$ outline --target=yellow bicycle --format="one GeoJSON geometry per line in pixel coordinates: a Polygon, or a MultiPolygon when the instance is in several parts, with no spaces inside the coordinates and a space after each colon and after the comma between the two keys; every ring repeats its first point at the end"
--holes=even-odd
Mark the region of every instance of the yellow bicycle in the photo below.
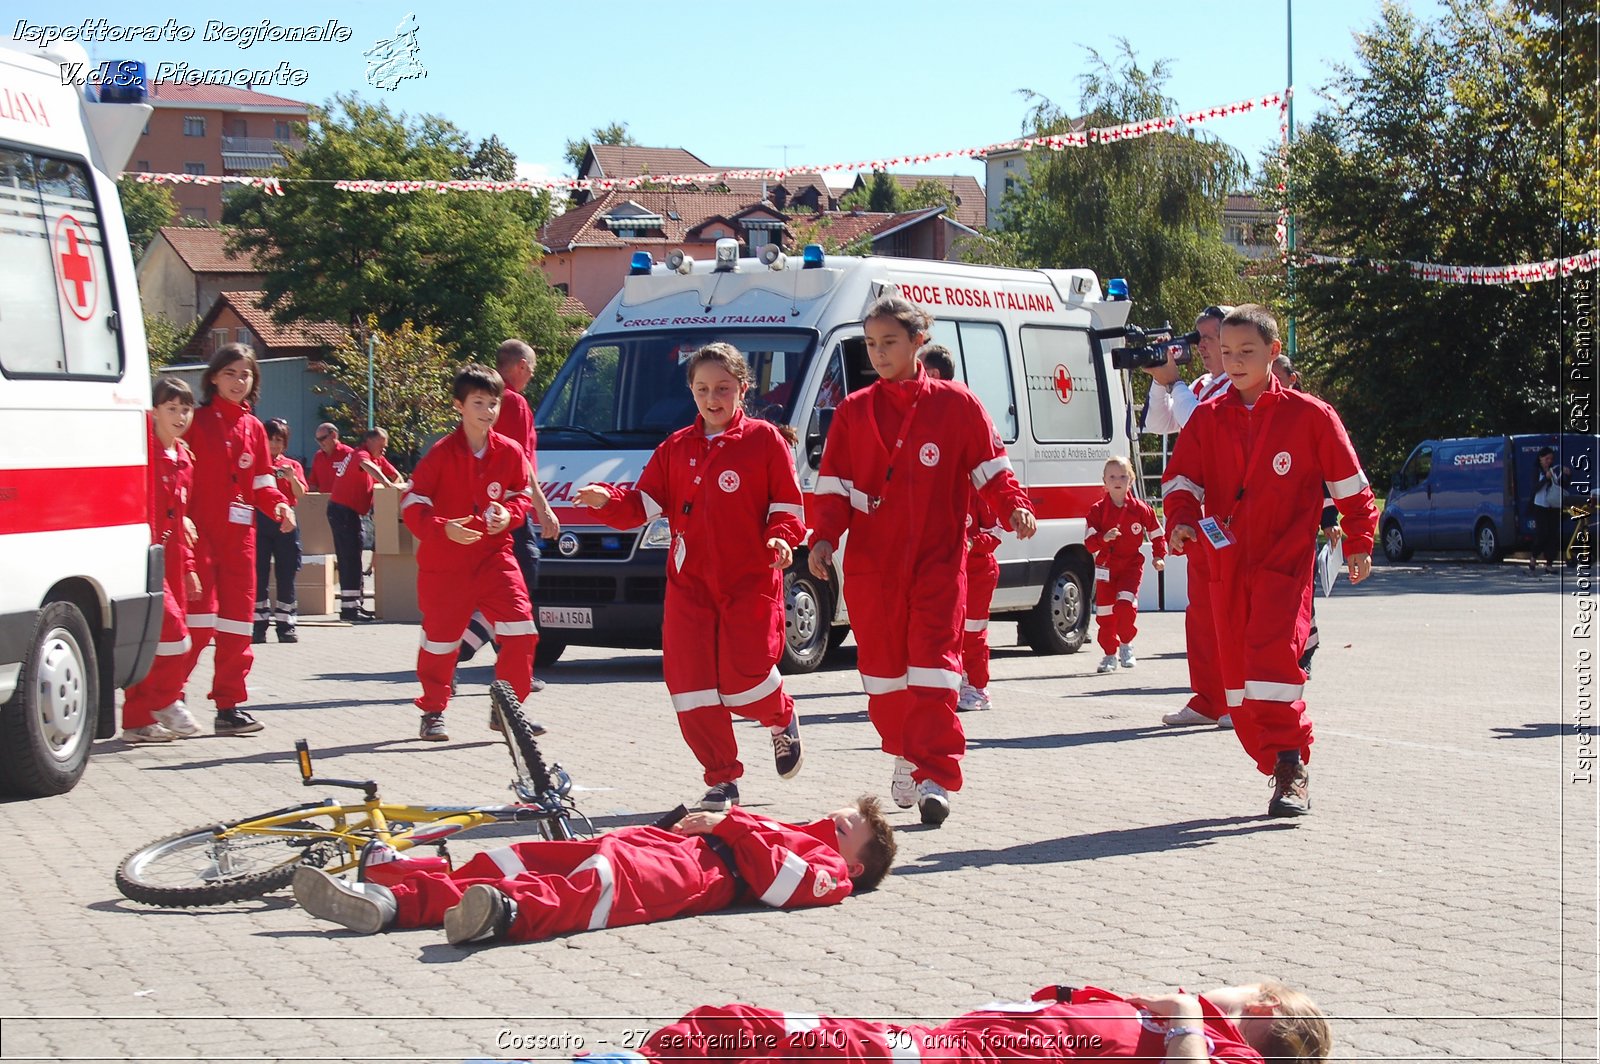
{"type": "Polygon", "coordinates": [[[518,774],[511,786],[519,801],[514,804],[465,806],[395,804],[380,800],[377,782],[318,778],[313,773],[310,748],[304,739],[295,743],[303,785],[363,789],[364,801],[342,805],[329,799],[298,804],[248,818],[193,829],[154,841],[124,858],[114,877],[121,894],[140,903],[167,906],[200,906],[249,899],[288,885],[298,865],[311,864],[336,874],[358,868],[365,848],[378,842],[402,851],[418,846],[436,846],[443,852],[448,837],[492,823],[526,823],[542,838],[554,840],[594,836],[594,827],[572,802],[570,777],[558,764],[546,768],[532,729],[508,683],[497,681],[491,687],[491,700],[518,774]]]}

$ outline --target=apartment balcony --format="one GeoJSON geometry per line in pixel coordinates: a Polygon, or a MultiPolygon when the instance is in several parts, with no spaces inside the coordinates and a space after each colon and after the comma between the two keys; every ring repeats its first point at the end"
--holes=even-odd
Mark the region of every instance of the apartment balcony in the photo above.
{"type": "Polygon", "coordinates": [[[279,141],[273,138],[222,136],[221,141],[224,170],[229,173],[264,171],[282,164],[284,159],[279,146],[283,143],[296,150],[304,145],[296,141],[279,141]]]}

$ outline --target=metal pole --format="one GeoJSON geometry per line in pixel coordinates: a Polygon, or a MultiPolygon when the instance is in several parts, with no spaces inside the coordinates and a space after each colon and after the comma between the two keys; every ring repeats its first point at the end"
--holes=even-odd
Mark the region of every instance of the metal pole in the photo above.
{"type": "MultiPolygon", "coordinates": [[[[1289,152],[1285,153],[1286,216],[1285,221],[1287,257],[1286,264],[1286,280],[1289,299],[1286,334],[1286,349],[1292,361],[1297,355],[1293,254],[1296,246],[1296,229],[1292,191],[1292,176],[1287,170],[1289,152]]],[[[1286,0],[1287,61],[1286,86],[1290,94],[1287,101],[1287,143],[1291,149],[1295,139],[1292,15],[1292,0],[1286,0]]]]}
{"type": "Polygon", "coordinates": [[[367,400],[367,429],[375,428],[375,359],[376,337],[369,335],[367,350],[367,387],[368,391],[367,400]]]}

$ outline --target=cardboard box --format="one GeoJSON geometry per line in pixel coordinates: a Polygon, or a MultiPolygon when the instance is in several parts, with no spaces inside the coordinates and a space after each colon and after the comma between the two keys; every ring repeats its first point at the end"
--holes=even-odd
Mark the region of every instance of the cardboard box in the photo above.
{"type": "Polygon", "coordinates": [[[390,554],[374,555],[374,611],[383,621],[420,624],[421,616],[417,600],[417,564],[414,554],[390,554]]]}
{"type": "Polygon", "coordinates": [[[302,552],[306,555],[332,555],[335,550],[330,527],[327,520],[327,506],[330,496],[320,493],[306,493],[296,505],[296,518],[301,531],[302,552]]]}
{"type": "Polygon", "coordinates": [[[415,555],[415,540],[404,525],[399,515],[400,503],[403,497],[402,493],[390,488],[380,486],[375,488],[373,513],[375,553],[379,555],[415,555]]]}
{"type": "Polygon", "coordinates": [[[302,616],[326,616],[338,613],[338,585],[334,557],[330,554],[303,556],[301,569],[296,578],[296,594],[298,602],[298,613],[302,616]]]}

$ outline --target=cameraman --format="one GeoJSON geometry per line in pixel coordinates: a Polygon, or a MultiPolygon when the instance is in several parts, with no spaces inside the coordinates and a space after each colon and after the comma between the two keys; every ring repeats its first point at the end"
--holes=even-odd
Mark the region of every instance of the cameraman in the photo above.
{"type": "MultiPolygon", "coordinates": [[[[1182,709],[1162,716],[1163,725],[1174,726],[1215,723],[1227,729],[1232,727],[1223,686],[1217,636],[1211,605],[1210,578],[1203,551],[1187,550],[1189,603],[1185,617],[1186,656],[1189,665],[1191,697],[1182,709]]],[[[1221,366],[1220,328],[1231,307],[1213,305],[1205,308],[1196,319],[1195,330],[1199,335],[1198,350],[1206,372],[1190,385],[1183,382],[1170,354],[1165,365],[1143,368],[1152,379],[1142,425],[1144,432],[1164,434],[1178,433],[1201,403],[1225,393],[1232,382],[1221,366]]]]}

